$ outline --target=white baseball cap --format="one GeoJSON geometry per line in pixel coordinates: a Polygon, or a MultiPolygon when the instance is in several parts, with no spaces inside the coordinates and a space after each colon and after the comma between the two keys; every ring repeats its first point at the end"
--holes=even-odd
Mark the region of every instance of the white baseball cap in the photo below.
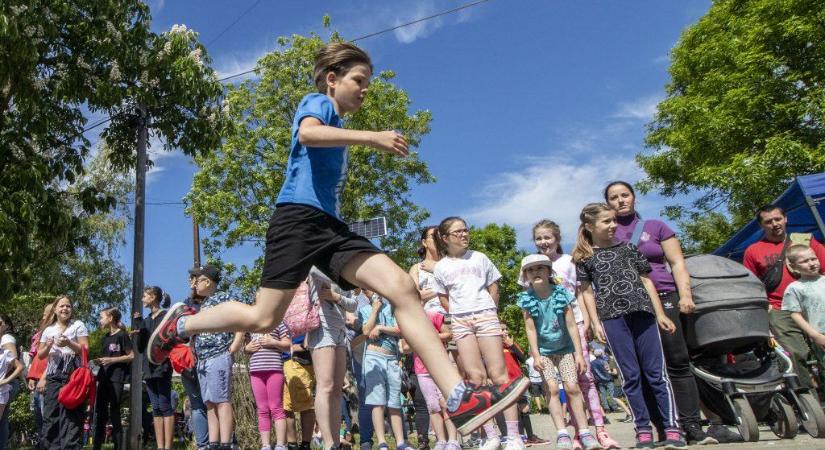
{"type": "Polygon", "coordinates": [[[532,254],[523,258],[521,264],[521,268],[518,282],[521,286],[526,288],[529,287],[529,282],[526,277],[524,271],[531,266],[540,265],[544,265],[549,268],[551,275],[553,274],[552,262],[546,255],[540,254],[532,254]]]}

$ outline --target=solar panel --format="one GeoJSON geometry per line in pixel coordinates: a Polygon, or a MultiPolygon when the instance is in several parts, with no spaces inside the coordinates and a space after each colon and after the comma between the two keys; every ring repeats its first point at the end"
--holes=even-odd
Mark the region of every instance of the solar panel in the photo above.
{"type": "Polygon", "coordinates": [[[384,236],[387,234],[386,220],[385,216],[351,223],[348,226],[351,231],[360,235],[368,239],[372,239],[384,236]]]}

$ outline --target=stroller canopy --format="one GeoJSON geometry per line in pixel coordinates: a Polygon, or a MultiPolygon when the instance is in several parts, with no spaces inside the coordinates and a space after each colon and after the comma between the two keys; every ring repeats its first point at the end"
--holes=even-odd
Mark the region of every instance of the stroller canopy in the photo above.
{"type": "MultiPolygon", "coordinates": [[[[788,218],[787,233],[813,233],[818,240],[822,241],[825,233],[825,224],[822,220],[825,216],[825,173],[820,173],[796,177],[786,191],[773,202],[785,210],[788,218]]],[[[713,252],[713,254],[733,259],[741,262],[746,248],[762,237],[762,231],[756,219],[752,220],[724,244],[713,252]]]]}

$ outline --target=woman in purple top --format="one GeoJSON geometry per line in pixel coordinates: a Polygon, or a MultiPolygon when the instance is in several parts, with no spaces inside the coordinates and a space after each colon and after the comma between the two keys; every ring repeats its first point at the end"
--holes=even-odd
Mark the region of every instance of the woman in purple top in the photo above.
{"type": "MultiPolygon", "coordinates": [[[[674,334],[660,333],[669,377],[671,381],[679,415],[679,420],[688,443],[702,445],[719,443],[716,439],[707,435],[701,428],[699,394],[695,379],[689,367],[689,357],[683,331],[682,314],[692,314],[695,308],[690,287],[690,277],[685,265],[680,243],[672,229],[662,221],[656,219],[642,220],[635,210],[635,193],[631,185],[621,180],[608,184],[604,191],[604,197],[609,206],[616,211],[617,227],[615,237],[617,241],[626,242],[632,241],[649,262],[652,270],[649,275],[660,297],[665,313],[677,327],[674,334]],[[642,230],[636,230],[641,222],[642,230]],[[666,264],[670,265],[669,271],[666,264]]],[[[650,409],[654,423],[660,428],[661,419],[655,416],[656,407],[650,409]]]]}

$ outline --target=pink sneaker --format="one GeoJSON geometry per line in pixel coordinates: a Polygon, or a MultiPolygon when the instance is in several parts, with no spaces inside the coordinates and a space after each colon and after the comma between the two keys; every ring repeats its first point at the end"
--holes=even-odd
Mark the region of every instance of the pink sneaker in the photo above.
{"type": "Polygon", "coordinates": [[[621,447],[615,440],[610,437],[606,430],[602,430],[604,431],[597,432],[597,438],[603,449],[607,450],[616,449],[620,449],[621,447]]]}

